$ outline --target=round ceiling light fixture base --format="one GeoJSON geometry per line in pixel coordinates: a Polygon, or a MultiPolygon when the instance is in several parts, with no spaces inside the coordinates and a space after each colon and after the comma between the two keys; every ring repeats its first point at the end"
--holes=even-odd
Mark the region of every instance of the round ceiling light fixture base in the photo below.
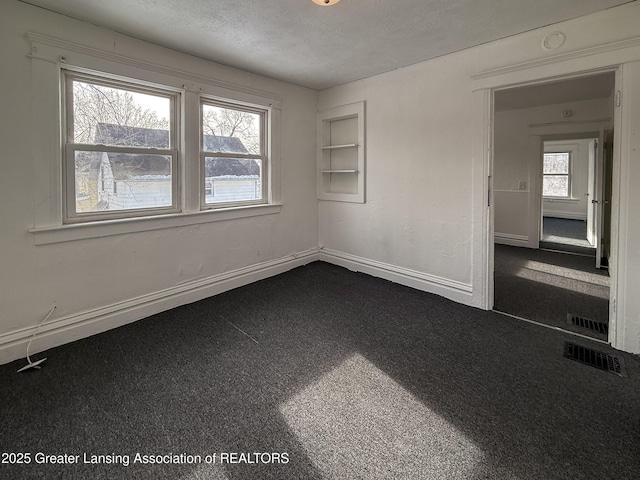
{"type": "Polygon", "coordinates": [[[339,2],[341,0],[311,0],[315,3],[322,6],[330,6],[335,4],[339,2]]]}

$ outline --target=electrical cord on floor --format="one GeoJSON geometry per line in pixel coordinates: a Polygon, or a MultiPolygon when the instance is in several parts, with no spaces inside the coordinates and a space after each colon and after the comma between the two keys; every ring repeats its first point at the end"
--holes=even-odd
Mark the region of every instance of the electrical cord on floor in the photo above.
{"type": "Polygon", "coordinates": [[[49,318],[52,314],[56,308],[55,304],[44,318],[37,327],[32,336],[27,346],[26,353],[26,357],[28,364],[21,368],[17,371],[18,373],[24,371],[31,369],[41,369],[40,364],[44,362],[46,358],[32,362],[29,355],[29,350],[32,343],[37,334],[41,327],[49,318]]]}

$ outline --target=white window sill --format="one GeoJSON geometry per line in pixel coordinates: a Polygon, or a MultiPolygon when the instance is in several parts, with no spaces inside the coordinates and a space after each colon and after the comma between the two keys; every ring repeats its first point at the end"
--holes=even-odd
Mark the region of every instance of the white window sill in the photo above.
{"type": "Polygon", "coordinates": [[[36,245],[40,245],[65,242],[85,239],[156,230],[206,223],[275,214],[280,212],[282,204],[267,204],[208,210],[190,213],[181,213],[144,217],[99,221],[29,229],[34,236],[36,245]]]}

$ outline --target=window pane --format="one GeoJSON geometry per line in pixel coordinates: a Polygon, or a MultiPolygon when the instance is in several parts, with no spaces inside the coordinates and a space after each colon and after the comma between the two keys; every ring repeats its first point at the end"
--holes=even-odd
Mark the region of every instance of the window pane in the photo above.
{"type": "Polygon", "coordinates": [[[543,174],[569,174],[569,153],[544,153],[544,161],[543,174]]]}
{"type": "Polygon", "coordinates": [[[172,206],[172,181],[171,156],[163,155],[131,154],[104,152],[76,151],[75,158],[76,211],[80,213],[116,210],[137,209],[172,206]]]}
{"type": "Polygon", "coordinates": [[[255,200],[263,199],[261,176],[262,167],[261,160],[205,157],[205,200],[206,204],[255,200]]]}
{"type": "Polygon", "coordinates": [[[566,175],[545,175],[543,179],[543,196],[564,197],[568,197],[569,193],[569,184],[568,179],[570,178],[566,175]]]}
{"type": "Polygon", "coordinates": [[[203,104],[202,116],[203,150],[216,153],[229,153],[262,155],[261,141],[261,114],[203,104]]]}
{"type": "Polygon", "coordinates": [[[114,145],[159,148],[170,148],[169,136],[171,103],[169,98],[74,80],[73,85],[73,143],[114,145]]]}

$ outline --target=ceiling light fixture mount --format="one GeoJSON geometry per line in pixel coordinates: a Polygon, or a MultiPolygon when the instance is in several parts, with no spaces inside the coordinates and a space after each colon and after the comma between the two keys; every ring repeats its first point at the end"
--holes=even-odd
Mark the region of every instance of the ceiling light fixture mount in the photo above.
{"type": "Polygon", "coordinates": [[[335,4],[339,2],[341,0],[311,0],[315,3],[322,6],[330,6],[335,4]]]}

